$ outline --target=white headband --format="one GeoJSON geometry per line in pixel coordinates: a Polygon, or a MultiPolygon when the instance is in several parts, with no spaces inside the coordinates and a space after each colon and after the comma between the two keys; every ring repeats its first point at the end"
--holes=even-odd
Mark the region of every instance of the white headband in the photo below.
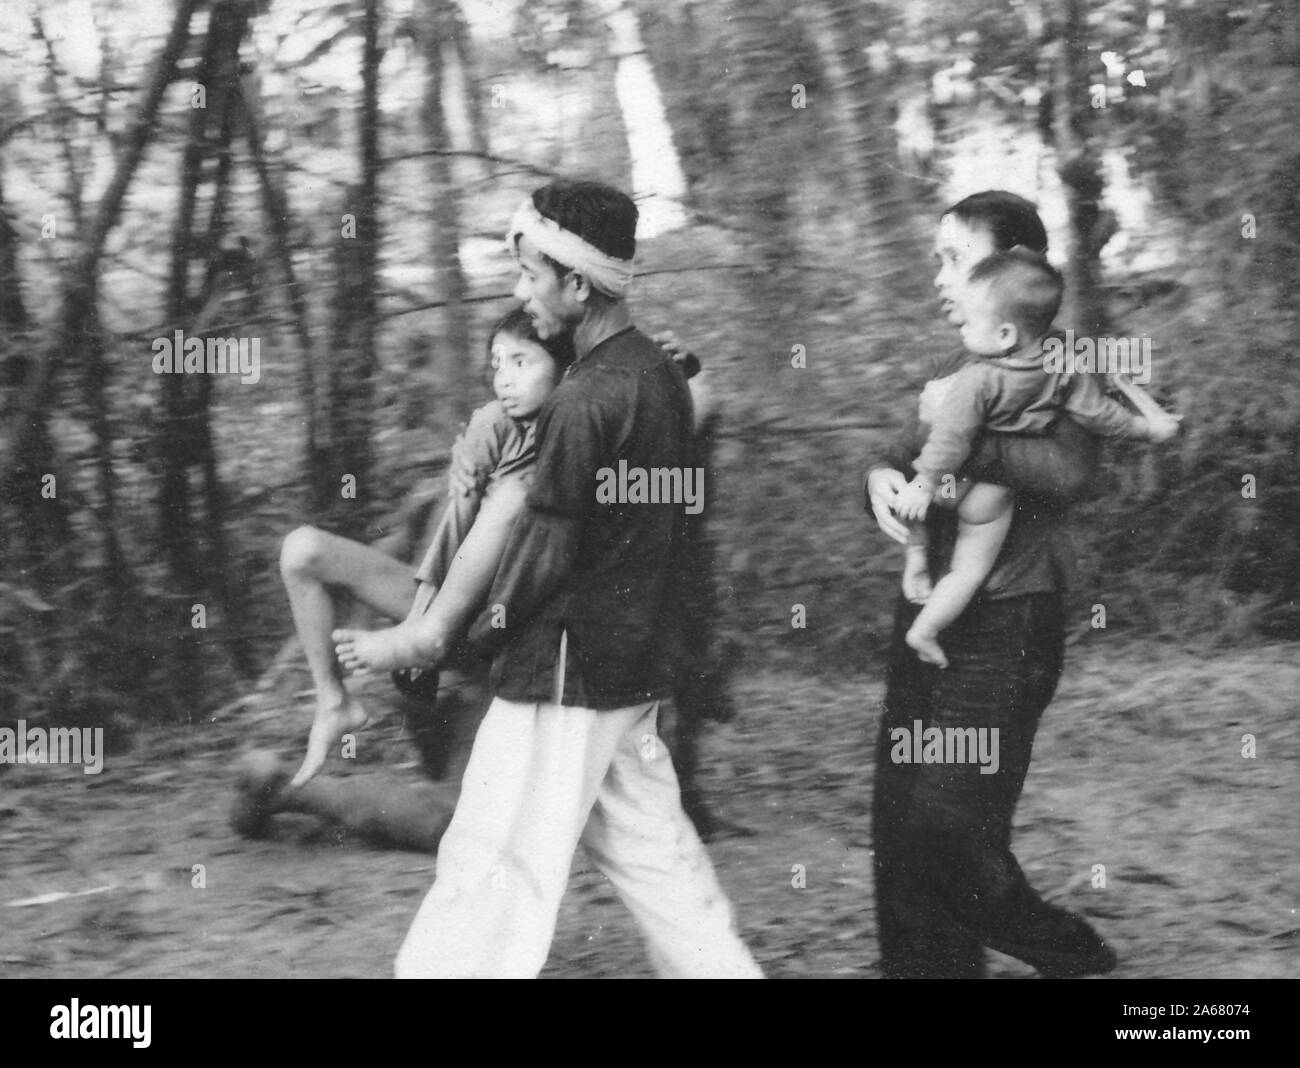
{"type": "Polygon", "coordinates": [[[557,222],[542,215],[528,197],[512,217],[507,235],[507,242],[512,252],[516,251],[518,238],[525,235],[543,254],[585,276],[593,287],[606,295],[617,298],[624,297],[633,280],[633,261],[610,256],[579,236],[561,227],[557,222]]]}

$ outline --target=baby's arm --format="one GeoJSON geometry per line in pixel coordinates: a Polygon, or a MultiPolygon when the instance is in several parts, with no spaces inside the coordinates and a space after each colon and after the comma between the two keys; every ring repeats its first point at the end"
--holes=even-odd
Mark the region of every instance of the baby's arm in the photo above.
{"type": "Polygon", "coordinates": [[[894,508],[900,518],[912,523],[919,523],[926,515],[935,487],[934,479],[925,473],[918,471],[912,480],[905,485],[899,494],[894,508]]]}
{"type": "Polygon", "coordinates": [[[1160,408],[1145,390],[1117,375],[1111,379],[1138,411],[1136,415],[1116,400],[1105,395],[1096,375],[1081,374],[1075,376],[1065,407],[1072,417],[1093,433],[1108,438],[1132,438],[1159,443],[1169,441],[1177,434],[1182,417],[1171,415],[1160,408]]]}
{"type": "Polygon", "coordinates": [[[949,571],[935,585],[921,612],[906,635],[907,644],[916,651],[922,661],[946,668],[948,661],[937,641],[939,633],[959,617],[990,573],[1007,535],[1012,520],[1014,495],[1005,487],[979,482],[973,486],[958,507],[958,534],[949,571]]]}
{"type": "Polygon", "coordinates": [[[954,375],[934,415],[926,442],[913,465],[916,476],[899,494],[896,510],[900,518],[912,521],[923,519],[936,489],[946,477],[956,479],[957,473],[970,454],[975,439],[985,419],[989,404],[988,391],[997,387],[994,372],[986,365],[977,361],[966,365],[954,375]]]}
{"type": "Polygon", "coordinates": [[[466,536],[432,604],[423,615],[412,615],[400,625],[378,631],[336,630],[333,635],[339,662],[350,671],[378,671],[430,666],[443,659],[485,599],[500,562],[513,522],[523,509],[527,491],[522,478],[501,479],[483,501],[473,526],[466,536]]]}
{"type": "Polygon", "coordinates": [[[1165,412],[1151,397],[1146,391],[1124,376],[1115,375],[1110,379],[1114,384],[1133,404],[1139,413],[1141,422],[1145,423],[1143,437],[1154,443],[1164,443],[1176,436],[1181,426],[1182,416],[1165,412]]]}

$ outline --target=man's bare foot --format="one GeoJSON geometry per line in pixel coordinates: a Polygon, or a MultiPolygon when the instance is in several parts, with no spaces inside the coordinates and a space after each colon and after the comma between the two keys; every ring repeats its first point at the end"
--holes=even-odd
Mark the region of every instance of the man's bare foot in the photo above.
{"type": "Polygon", "coordinates": [[[902,575],[902,590],[908,601],[914,604],[924,604],[928,599],[932,591],[932,584],[928,569],[923,558],[918,564],[914,564],[909,556],[902,575]]]}
{"type": "Polygon", "coordinates": [[[345,734],[363,727],[367,721],[367,715],[362,705],[352,697],[346,695],[339,704],[318,705],[309,736],[306,755],[301,766],[290,783],[290,787],[299,787],[309,781],[321,769],[330,752],[339,742],[345,734]]]}
{"type": "Polygon", "coordinates": [[[909,647],[915,651],[922,662],[935,665],[941,668],[947,668],[948,661],[935,636],[919,631],[914,627],[907,632],[905,640],[909,647]]]}

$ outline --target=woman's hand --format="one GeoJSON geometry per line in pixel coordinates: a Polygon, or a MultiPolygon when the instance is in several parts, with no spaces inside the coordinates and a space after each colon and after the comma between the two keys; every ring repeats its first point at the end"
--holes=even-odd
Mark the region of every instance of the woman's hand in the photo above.
{"type": "Polygon", "coordinates": [[[902,491],[908,484],[908,480],[902,472],[892,468],[876,467],[868,473],[866,485],[867,501],[882,533],[900,543],[906,543],[909,529],[894,513],[893,509],[902,491]]]}

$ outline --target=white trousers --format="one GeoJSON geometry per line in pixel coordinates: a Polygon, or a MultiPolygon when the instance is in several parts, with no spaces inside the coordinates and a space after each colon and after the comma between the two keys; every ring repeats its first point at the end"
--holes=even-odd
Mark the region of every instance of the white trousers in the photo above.
{"type": "Polygon", "coordinates": [[[497,699],[491,704],[476,737],[455,814],[439,846],[435,884],[423,902],[395,962],[398,978],[535,978],[546,961],[576,846],[580,842],[596,865],[611,880],[639,924],[656,971],[663,978],[762,978],[762,973],[735,931],[731,909],[697,833],[682,809],[676,775],[656,728],[658,703],[605,711],[551,704],[523,704],[497,699]]]}

